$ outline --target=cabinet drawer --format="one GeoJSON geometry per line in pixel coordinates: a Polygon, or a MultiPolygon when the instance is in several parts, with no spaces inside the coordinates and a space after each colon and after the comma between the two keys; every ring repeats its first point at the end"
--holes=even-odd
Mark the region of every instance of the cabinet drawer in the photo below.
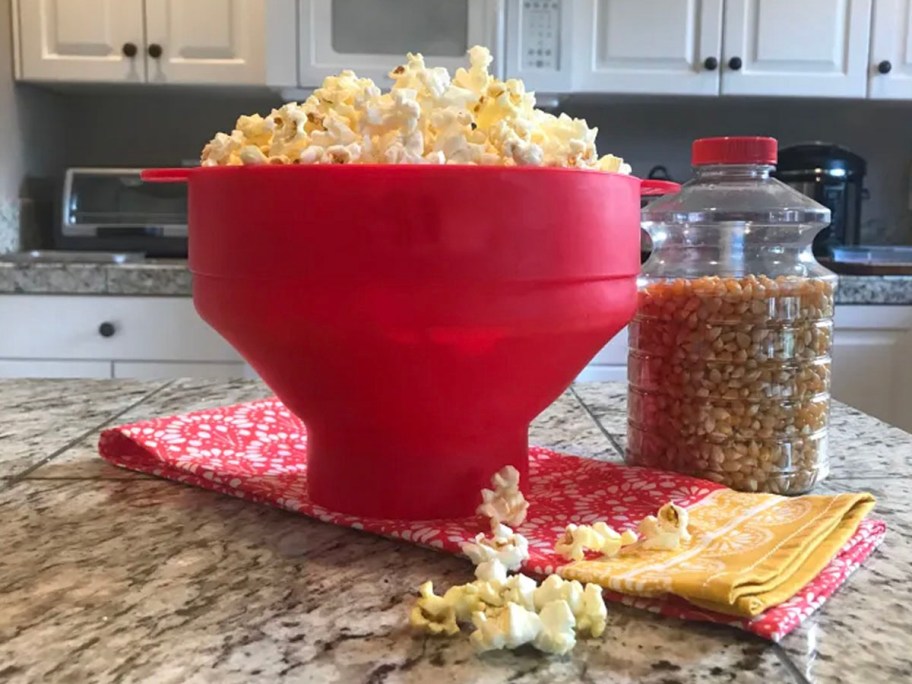
{"type": "Polygon", "coordinates": [[[90,378],[107,379],[111,378],[111,363],[102,361],[37,360],[7,359],[0,359],[0,378],[90,378]]]}
{"type": "Polygon", "coordinates": [[[54,296],[12,295],[0,297],[0,358],[85,359],[126,360],[144,359],[160,361],[215,361],[240,362],[238,353],[196,314],[190,298],[54,296]]]}
{"type": "Polygon", "coordinates": [[[245,363],[171,362],[124,362],[118,361],[113,363],[113,377],[146,380],[170,379],[183,377],[198,378],[218,378],[225,379],[245,377],[245,363]]]}

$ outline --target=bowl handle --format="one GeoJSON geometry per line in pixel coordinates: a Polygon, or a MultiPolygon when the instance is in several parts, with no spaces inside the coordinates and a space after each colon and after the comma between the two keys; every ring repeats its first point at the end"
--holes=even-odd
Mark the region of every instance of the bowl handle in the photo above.
{"type": "Polygon", "coordinates": [[[681,184],[671,181],[655,179],[646,179],[641,181],[640,192],[641,197],[648,197],[672,194],[679,192],[681,188],[681,184]]]}
{"type": "Polygon", "coordinates": [[[161,183],[185,183],[189,181],[190,174],[193,168],[159,168],[143,169],[140,175],[141,179],[146,182],[161,183]]]}

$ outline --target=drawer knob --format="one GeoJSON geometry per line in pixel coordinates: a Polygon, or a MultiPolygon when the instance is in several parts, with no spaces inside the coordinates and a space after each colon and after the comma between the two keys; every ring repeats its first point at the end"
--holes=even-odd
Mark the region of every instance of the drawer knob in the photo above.
{"type": "Polygon", "coordinates": [[[159,59],[163,53],[163,49],[161,45],[153,43],[148,46],[148,55],[154,59],[159,59]]]}
{"type": "Polygon", "coordinates": [[[103,337],[108,338],[112,337],[116,333],[116,329],[113,323],[109,322],[104,322],[100,324],[98,330],[99,334],[103,337]]]}
{"type": "Polygon", "coordinates": [[[122,47],[122,52],[126,57],[131,58],[135,57],[137,55],[138,51],[137,45],[131,42],[126,42],[122,47]]]}
{"type": "Polygon", "coordinates": [[[878,63],[877,69],[880,74],[888,74],[892,69],[892,65],[890,61],[885,60],[878,63]]]}
{"type": "Polygon", "coordinates": [[[736,71],[741,69],[743,64],[742,59],[736,56],[730,59],[728,63],[729,68],[736,71]]]}
{"type": "Polygon", "coordinates": [[[714,56],[710,56],[705,59],[703,64],[705,70],[710,71],[716,70],[719,65],[718,59],[714,56]]]}

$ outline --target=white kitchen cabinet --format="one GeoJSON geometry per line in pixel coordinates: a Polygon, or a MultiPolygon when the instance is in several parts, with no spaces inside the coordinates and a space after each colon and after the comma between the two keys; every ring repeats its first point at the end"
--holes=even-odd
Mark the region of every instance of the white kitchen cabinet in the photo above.
{"type": "MultiPolygon", "coordinates": [[[[299,0],[299,77],[301,87],[317,87],[326,76],[335,74],[344,69],[353,69],[359,76],[371,78],[384,88],[390,85],[387,73],[402,63],[403,57],[408,52],[421,52],[430,65],[446,67],[451,73],[466,64],[466,50],[476,44],[490,47],[496,59],[501,59],[500,43],[502,0],[343,0],[299,0]]],[[[491,71],[500,74],[499,64],[495,62],[491,71]]]]}
{"type": "Polygon", "coordinates": [[[874,99],[912,99],[912,0],[873,0],[873,18],[868,76],[868,96],[874,99]]]}
{"type": "Polygon", "coordinates": [[[148,61],[148,81],[155,83],[260,84],[265,83],[265,19],[264,0],[145,0],[146,16],[146,37],[148,61]],[[152,46],[159,46],[161,53],[152,46]]]}
{"type": "Polygon", "coordinates": [[[597,92],[718,95],[720,78],[719,61],[722,51],[723,0],[575,0],[574,26],[576,33],[574,61],[574,86],[576,90],[597,92]]]}
{"type": "Polygon", "coordinates": [[[871,24],[871,0],[725,0],[724,32],[721,89],[722,95],[754,95],[864,98],[867,92],[869,39],[871,24]]]}
{"type": "Polygon", "coordinates": [[[145,60],[143,22],[143,0],[18,0],[14,5],[14,34],[17,38],[19,76],[28,80],[49,81],[98,81],[143,82],[145,78],[145,60]]]}
{"type": "MultiPolygon", "coordinates": [[[[912,360],[912,306],[838,305],[836,309],[834,321],[835,330],[832,357],[832,394],[834,398],[908,431],[912,431],[912,360]]],[[[597,354],[578,377],[578,381],[626,381],[627,345],[626,327],[597,354]]]]}
{"type": "Polygon", "coordinates": [[[190,298],[154,297],[1,295],[0,301],[0,376],[67,377],[112,377],[161,378],[186,376],[197,377],[246,377],[252,374],[237,352],[196,314],[190,298]]]}
{"type": "Polygon", "coordinates": [[[28,81],[87,82],[114,82],[251,85],[266,83],[266,0],[54,0],[15,0],[16,19],[17,78],[28,81]]]}
{"type": "Polygon", "coordinates": [[[0,359],[0,378],[81,378],[108,379],[112,377],[112,362],[100,361],[66,360],[0,359]]]}
{"type": "Polygon", "coordinates": [[[912,355],[912,306],[836,306],[833,349],[832,394],[836,399],[908,431],[912,431],[912,365],[908,362],[912,355]]]}

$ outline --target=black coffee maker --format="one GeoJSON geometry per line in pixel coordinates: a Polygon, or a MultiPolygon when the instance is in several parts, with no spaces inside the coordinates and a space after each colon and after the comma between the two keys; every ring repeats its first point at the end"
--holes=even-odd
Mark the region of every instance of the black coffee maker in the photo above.
{"type": "Polygon", "coordinates": [[[866,195],[863,182],[866,171],[866,161],[861,157],[842,146],[820,142],[810,142],[779,149],[778,167],[774,175],[784,182],[831,209],[831,224],[817,235],[813,244],[814,255],[820,257],[830,257],[834,247],[858,245],[860,240],[861,214],[861,204],[866,195]]]}

